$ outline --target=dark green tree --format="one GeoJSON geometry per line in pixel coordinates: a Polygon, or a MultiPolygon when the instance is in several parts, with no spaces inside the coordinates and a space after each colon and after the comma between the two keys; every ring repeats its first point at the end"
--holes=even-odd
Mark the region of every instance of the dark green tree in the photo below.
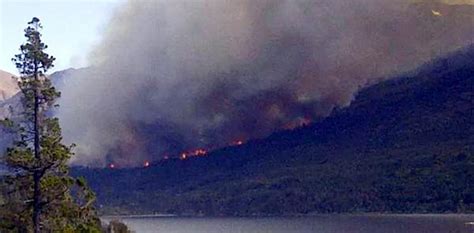
{"type": "Polygon", "coordinates": [[[106,233],[131,233],[131,232],[125,224],[117,220],[112,220],[111,222],[110,220],[108,227],[107,225],[106,233]]]}
{"type": "Polygon", "coordinates": [[[4,159],[9,171],[7,176],[2,177],[1,187],[3,199],[0,203],[0,228],[5,231],[32,232],[98,232],[100,228],[100,222],[93,207],[94,194],[88,187],[84,179],[76,179],[68,175],[69,169],[67,162],[73,154],[72,150],[74,145],[67,146],[62,143],[61,129],[57,118],[49,116],[52,109],[57,106],[54,101],[61,96],[45,74],[53,65],[55,58],[46,53],[47,46],[42,42],[40,30],[42,28],[39,19],[34,17],[25,30],[26,43],[20,46],[20,52],[12,59],[21,74],[18,84],[22,94],[22,108],[15,118],[2,121],[14,136],[14,144],[8,149],[4,159]]]}

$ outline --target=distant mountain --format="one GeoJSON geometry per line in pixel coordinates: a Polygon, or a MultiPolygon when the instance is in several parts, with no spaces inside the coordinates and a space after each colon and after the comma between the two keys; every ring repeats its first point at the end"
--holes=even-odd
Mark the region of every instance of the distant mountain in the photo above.
{"type": "Polygon", "coordinates": [[[208,157],[179,160],[172,159],[153,164],[146,168],[122,169],[101,169],[73,168],[73,174],[87,177],[97,196],[102,213],[165,213],[199,215],[274,215],[342,212],[474,212],[474,45],[448,57],[431,62],[409,75],[393,79],[363,89],[349,107],[335,111],[331,116],[310,126],[290,131],[281,131],[265,139],[252,141],[240,146],[225,148],[211,153],[208,157]]]}
{"type": "MultiPolygon", "coordinates": [[[[3,119],[7,117],[10,117],[12,108],[17,108],[19,103],[19,99],[15,96],[19,91],[18,87],[13,74],[0,70],[0,119],[3,119]]],[[[7,137],[5,137],[6,132],[5,132],[0,125],[0,155],[4,150],[10,142],[7,137]]]]}
{"type": "MultiPolygon", "coordinates": [[[[20,91],[16,82],[13,74],[0,70],[0,119],[16,117],[20,108],[21,110],[21,96],[20,91]]],[[[59,71],[54,73],[49,76],[53,81],[54,85],[61,88],[67,78],[69,78],[75,72],[80,72],[81,69],[66,69],[68,70],[59,71]]],[[[11,142],[8,137],[6,131],[0,125],[0,157],[11,142]]]]}
{"type": "Polygon", "coordinates": [[[0,70],[0,102],[5,100],[8,99],[13,96],[19,91],[16,82],[13,77],[14,77],[14,75],[4,71],[0,70]]]}
{"type": "MultiPolygon", "coordinates": [[[[18,85],[14,79],[14,75],[4,71],[0,70],[0,119],[11,117],[12,109],[18,109],[20,105],[20,97],[18,85]]],[[[70,77],[75,73],[81,72],[82,69],[75,69],[72,68],[56,72],[50,75],[51,80],[52,79],[55,86],[61,88],[66,81],[66,79],[70,77]]]]}
{"type": "Polygon", "coordinates": [[[53,73],[48,77],[50,77],[52,81],[54,86],[61,90],[65,84],[66,83],[67,83],[69,79],[79,76],[87,74],[92,74],[93,70],[93,68],[70,68],[63,70],[57,71],[53,73]]]}

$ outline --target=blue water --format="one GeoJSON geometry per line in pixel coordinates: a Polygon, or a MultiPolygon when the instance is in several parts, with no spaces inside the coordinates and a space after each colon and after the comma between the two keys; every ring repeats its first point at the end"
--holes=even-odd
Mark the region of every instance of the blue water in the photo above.
{"type": "Polygon", "coordinates": [[[104,217],[103,220],[117,219],[127,224],[131,229],[137,233],[474,233],[474,225],[465,224],[469,222],[474,222],[474,215],[318,215],[320,216],[302,217],[276,217],[254,218],[197,218],[175,217],[104,217]]]}

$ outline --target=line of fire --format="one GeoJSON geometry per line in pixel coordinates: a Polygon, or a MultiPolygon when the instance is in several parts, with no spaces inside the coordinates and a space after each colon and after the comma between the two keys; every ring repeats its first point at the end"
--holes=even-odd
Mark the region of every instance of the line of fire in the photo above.
{"type": "MultiPolygon", "coordinates": [[[[185,160],[194,157],[200,157],[207,156],[209,152],[222,147],[217,147],[213,148],[198,148],[184,151],[178,154],[178,158],[181,160],[185,160]]],[[[308,117],[302,117],[283,125],[282,129],[288,130],[292,130],[298,128],[305,127],[312,123],[312,119],[308,117]]],[[[228,144],[227,146],[233,147],[242,145],[247,141],[244,139],[237,139],[228,144]]],[[[147,168],[151,166],[151,162],[146,159],[143,163],[143,168],[147,168]]],[[[108,164],[109,169],[115,169],[119,167],[113,162],[108,164]]],[[[163,155],[163,160],[167,160],[171,157],[167,154],[163,155]]]]}

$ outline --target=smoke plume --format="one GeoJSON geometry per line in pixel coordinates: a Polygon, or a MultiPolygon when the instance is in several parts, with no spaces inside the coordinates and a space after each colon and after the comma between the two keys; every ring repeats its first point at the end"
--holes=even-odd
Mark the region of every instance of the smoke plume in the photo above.
{"type": "Polygon", "coordinates": [[[406,0],[231,0],[178,0],[134,1],[123,5],[108,24],[102,42],[90,56],[91,69],[75,73],[64,84],[59,116],[67,139],[79,145],[74,163],[103,165],[110,162],[123,165],[139,165],[145,160],[160,160],[166,153],[171,155],[190,148],[225,146],[234,141],[266,136],[275,130],[309,119],[328,115],[334,108],[347,106],[361,87],[398,73],[410,70],[431,59],[469,44],[474,37],[472,7],[434,3],[416,3],[406,0]],[[432,10],[440,11],[441,15],[433,15],[432,10]]]}

